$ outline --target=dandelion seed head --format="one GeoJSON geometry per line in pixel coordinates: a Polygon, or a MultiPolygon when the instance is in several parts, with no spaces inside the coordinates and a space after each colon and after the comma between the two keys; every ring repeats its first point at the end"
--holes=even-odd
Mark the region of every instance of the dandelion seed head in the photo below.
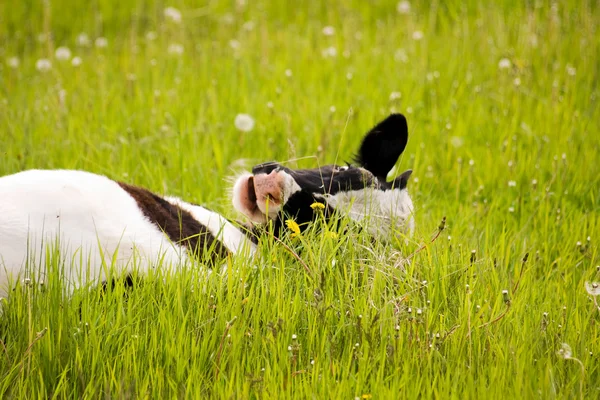
{"type": "Polygon", "coordinates": [[[170,43],[167,50],[169,54],[176,55],[182,55],[184,52],[184,47],[182,44],[176,43],[170,43]]]}
{"type": "Polygon", "coordinates": [[[322,56],[325,58],[333,58],[337,57],[337,50],[333,45],[322,50],[322,56]]]}
{"type": "Polygon", "coordinates": [[[296,334],[292,334],[292,340],[296,340],[297,339],[297,335],[296,334]]]}
{"type": "Polygon", "coordinates": [[[586,280],[585,285],[586,290],[590,295],[595,296],[599,296],[600,294],[600,283],[596,282],[587,282],[586,280]]]}
{"type": "Polygon", "coordinates": [[[104,37],[97,37],[95,41],[95,46],[98,48],[106,48],[108,45],[108,40],[104,37]]]}
{"type": "Polygon", "coordinates": [[[36,69],[41,72],[46,72],[52,69],[52,64],[50,60],[48,59],[43,58],[36,61],[36,69]]]}
{"type": "Polygon", "coordinates": [[[514,78],[513,83],[517,87],[521,85],[521,79],[519,77],[515,77],[517,78],[514,78]]]}
{"type": "Polygon", "coordinates": [[[498,68],[502,70],[511,68],[512,64],[512,62],[507,58],[503,58],[499,60],[498,64],[498,68]]]}
{"type": "Polygon", "coordinates": [[[70,49],[66,47],[62,46],[58,47],[55,51],[55,58],[60,61],[67,61],[71,59],[72,54],[70,49]]]}
{"type": "Polygon", "coordinates": [[[255,122],[253,118],[248,114],[241,113],[237,115],[236,116],[234,122],[235,127],[239,130],[243,132],[247,132],[251,131],[254,127],[255,126],[255,122]]]}
{"type": "Polygon", "coordinates": [[[413,40],[418,41],[422,40],[424,37],[423,31],[417,30],[413,32],[412,37],[413,40]]]}
{"type": "Polygon", "coordinates": [[[182,15],[180,11],[176,8],[172,7],[166,7],[163,11],[163,13],[166,19],[174,23],[178,24],[180,23],[182,19],[182,15]]]}
{"type": "Polygon", "coordinates": [[[508,208],[508,212],[510,213],[514,213],[515,209],[515,208],[511,206],[511,207],[508,208]]]}
{"type": "Polygon", "coordinates": [[[557,354],[565,359],[568,359],[572,357],[572,350],[570,346],[566,343],[562,343],[561,346],[562,347],[558,350],[557,354]]]}
{"type": "Polygon", "coordinates": [[[20,61],[18,57],[14,56],[13,57],[9,57],[6,61],[7,65],[11,68],[15,69],[19,67],[20,63],[20,61]]]}
{"type": "Polygon", "coordinates": [[[293,76],[293,73],[291,69],[286,69],[284,72],[285,76],[289,78],[293,76]]]}
{"type": "Polygon", "coordinates": [[[409,1],[404,0],[402,1],[401,1],[397,4],[396,9],[399,14],[406,15],[410,13],[411,9],[411,5],[409,1]]]}
{"type": "Polygon", "coordinates": [[[77,45],[81,47],[86,47],[90,46],[91,42],[89,36],[85,33],[81,33],[77,36],[76,41],[77,45]]]}
{"type": "Polygon", "coordinates": [[[76,56],[72,58],[71,63],[72,66],[77,67],[81,65],[82,63],[82,59],[80,57],[76,56]]]}
{"type": "Polygon", "coordinates": [[[323,26],[322,33],[326,36],[333,36],[335,33],[335,28],[332,26],[325,26],[324,28],[323,26]]]}
{"type": "Polygon", "coordinates": [[[336,111],[336,107],[332,105],[329,109],[330,113],[335,113],[336,111]]]}
{"type": "Polygon", "coordinates": [[[576,68],[570,64],[567,64],[566,69],[567,74],[570,76],[575,76],[576,74],[576,68]]]}
{"type": "Polygon", "coordinates": [[[394,101],[398,100],[402,97],[401,92],[395,91],[393,92],[391,92],[389,98],[390,101],[394,101]]]}
{"type": "Polygon", "coordinates": [[[511,187],[516,187],[517,183],[516,185],[516,181],[512,180],[511,180],[509,181],[508,182],[508,186],[511,187]]]}

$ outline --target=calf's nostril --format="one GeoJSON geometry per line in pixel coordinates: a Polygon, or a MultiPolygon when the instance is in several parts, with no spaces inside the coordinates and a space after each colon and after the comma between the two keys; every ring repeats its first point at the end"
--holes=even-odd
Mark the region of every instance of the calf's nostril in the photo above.
{"type": "Polygon", "coordinates": [[[248,194],[248,199],[253,203],[255,203],[257,199],[255,190],[254,181],[254,177],[250,176],[248,179],[248,183],[247,188],[248,186],[248,191],[247,196],[248,194]]]}

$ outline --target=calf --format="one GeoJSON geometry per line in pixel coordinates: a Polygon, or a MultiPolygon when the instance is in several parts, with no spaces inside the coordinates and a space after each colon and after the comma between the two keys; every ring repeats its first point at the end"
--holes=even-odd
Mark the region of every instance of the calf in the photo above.
{"type": "Polygon", "coordinates": [[[159,264],[164,269],[183,265],[190,256],[216,261],[230,254],[250,257],[256,249],[258,226],[272,220],[275,236],[280,234],[286,219],[294,219],[302,228],[315,217],[314,203],[320,203],[327,217],[336,213],[364,224],[371,234],[385,238],[396,230],[404,231],[413,229],[412,213],[413,205],[406,188],[411,171],[407,171],[390,182],[385,179],[406,146],[408,135],[406,119],[401,114],[393,114],[374,127],[364,138],[355,159],[358,166],[327,165],[319,168],[293,170],[275,162],[263,163],[238,178],[233,189],[232,199],[234,207],[250,219],[252,225],[248,228],[231,222],[217,213],[174,197],[159,196],[147,190],[88,172],[68,170],[30,170],[0,178],[0,295],[7,295],[11,282],[32,276],[41,280],[46,273],[46,246],[50,243],[59,251],[64,262],[64,277],[75,286],[85,281],[107,279],[108,266],[116,267],[117,272],[130,270],[135,263],[141,272],[159,264]]]}

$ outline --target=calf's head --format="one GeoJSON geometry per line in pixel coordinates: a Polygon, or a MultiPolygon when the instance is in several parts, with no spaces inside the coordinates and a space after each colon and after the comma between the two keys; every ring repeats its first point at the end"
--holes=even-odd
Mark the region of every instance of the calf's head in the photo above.
{"type": "Polygon", "coordinates": [[[349,216],[353,220],[361,222],[370,233],[384,238],[394,232],[412,231],[413,225],[412,215],[413,205],[406,188],[412,171],[408,170],[389,182],[385,179],[406,147],[408,135],[406,118],[400,114],[392,114],[369,131],[364,138],[354,160],[357,165],[329,165],[311,169],[290,169],[276,162],[268,162],[254,166],[251,173],[245,173],[238,178],[233,189],[233,204],[236,209],[248,217],[252,222],[260,224],[272,220],[277,234],[286,219],[292,218],[302,227],[315,218],[317,213],[322,212],[328,217],[336,213],[349,216]],[[318,202],[324,206],[324,211],[311,205],[318,202]]]}

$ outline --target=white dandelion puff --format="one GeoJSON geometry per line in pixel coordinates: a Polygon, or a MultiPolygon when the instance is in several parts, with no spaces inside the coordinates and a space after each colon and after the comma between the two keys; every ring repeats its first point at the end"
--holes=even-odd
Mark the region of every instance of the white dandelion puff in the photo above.
{"type": "Polygon", "coordinates": [[[71,62],[72,66],[77,67],[81,65],[82,63],[82,59],[80,57],[76,56],[71,60],[71,62]]]}
{"type": "Polygon", "coordinates": [[[422,31],[418,30],[417,30],[413,32],[412,37],[413,40],[418,41],[422,40],[424,38],[424,34],[422,31]]]}
{"type": "Polygon", "coordinates": [[[91,42],[89,36],[85,33],[80,33],[77,37],[76,41],[77,45],[82,47],[86,47],[90,46],[91,42]]]}
{"type": "Polygon", "coordinates": [[[512,64],[512,62],[507,58],[503,58],[499,60],[498,64],[498,68],[504,70],[502,69],[507,69],[511,68],[512,64]]]}
{"type": "Polygon", "coordinates": [[[402,97],[401,92],[395,91],[390,93],[389,100],[392,101],[398,100],[402,97]]]}
{"type": "Polygon", "coordinates": [[[157,33],[154,31],[148,31],[145,36],[147,41],[154,41],[157,37],[157,33]]]}
{"type": "Polygon", "coordinates": [[[333,36],[335,33],[335,28],[331,26],[326,26],[322,29],[322,33],[326,36],[333,36]]]}
{"type": "Polygon", "coordinates": [[[108,45],[108,40],[104,37],[97,37],[95,41],[95,46],[98,48],[106,48],[108,45]]]}
{"type": "Polygon", "coordinates": [[[567,64],[566,67],[566,71],[569,76],[575,76],[576,74],[576,68],[570,64],[567,64]]]}
{"type": "Polygon", "coordinates": [[[561,349],[557,352],[559,356],[563,357],[564,359],[568,359],[572,358],[572,350],[570,346],[566,343],[562,343],[561,348],[561,349]]]}
{"type": "Polygon", "coordinates": [[[66,47],[62,46],[58,47],[55,51],[55,58],[60,61],[67,61],[71,59],[72,54],[70,49],[66,47]]]}
{"type": "Polygon", "coordinates": [[[331,46],[322,50],[322,56],[325,58],[333,58],[337,56],[337,50],[335,47],[331,46]]]}
{"type": "Polygon", "coordinates": [[[585,286],[587,293],[593,296],[597,296],[600,295],[600,284],[597,282],[585,282],[585,286]]]}
{"type": "Polygon", "coordinates": [[[254,127],[255,125],[255,121],[250,115],[241,113],[236,116],[234,122],[235,127],[239,130],[243,132],[247,132],[251,131],[254,127]]]}
{"type": "Polygon", "coordinates": [[[176,8],[172,7],[166,7],[163,12],[164,15],[167,20],[169,20],[174,23],[178,24],[180,23],[182,19],[182,15],[180,11],[176,8]]]}
{"type": "Polygon", "coordinates": [[[508,182],[508,186],[511,187],[516,187],[517,183],[516,185],[516,181],[512,180],[511,180],[509,181],[508,182]]]}
{"type": "Polygon", "coordinates": [[[183,54],[184,50],[184,46],[178,43],[171,43],[168,47],[167,51],[168,51],[169,54],[178,55],[179,55],[183,54]]]}
{"type": "Polygon", "coordinates": [[[14,57],[9,57],[6,61],[8,66],[11,68],[15,69],[19,67],[20,63],[20,61],[18,57],[16,57],[12,56],[14,57]]]}
{"type": "Polygon", "coordinates": [[[50,60],[48,59],[43,58],[36,61],[36,69],[41,72],[45,72],[50,70],[51,68],[52,70],[52,64],[50,60]]]}
{"type": "Polygon", "coordinates": [[[399,14],[401,14],[405,15],[410,13],[411,9],[411,5],[409,1],[403,0],[398,3],[396,9],[399,14]]]}

